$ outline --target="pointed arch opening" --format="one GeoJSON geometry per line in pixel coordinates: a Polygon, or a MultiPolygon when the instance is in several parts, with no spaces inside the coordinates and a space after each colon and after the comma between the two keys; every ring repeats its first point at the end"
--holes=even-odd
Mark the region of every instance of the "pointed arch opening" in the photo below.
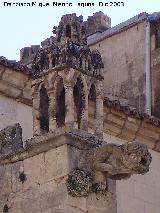
{"type": "Polygon", "coordinates": [[[68,23],[66,26],[66,37],[71,38],[71,27],[68,23]]]}
{"type": "Polygon", "coordinates": [[[65,117],[66,113],[65,100],[65,90],[63,82],[63,80],[64,79],[60,78],[57,84],[56,99],[56,119],[57,127],[61,127],[65,125],[65,117]]]}
{"type": "Polygon", "coordinates": [[[94,133],[93,132],[95,129],[96,110],[96,89],[94,84],[92,84],[90,88],[89,94],[88,97],[88,117],[89,127],[93,130],[88,132],[94,133]]]}
{"type": "Polygon", "coordinates": [[[52,67],[55,67],[56,65],[56,61],[55,57],[53,58],[52,59],[52,67]]]}
{"type": "Polygon", "coordinates": [[[40,127],[41,133],[45,133],[49,132],[49,99],[46,88],[45,89],[44,85],[42,85],[40,91],[40,127]]]}
{"type": "Polygon", "coordinates": [[[88,70],[91,71],[91,57],[89,55],[88,60],[88,70]]]}
{"type": "Polygon", "coordinates": [[[81,127],[81,122],[83,111],[85,107],[85,101],[84,86],[82,80],[79,78],[77,78],[77,81],[73,89],[74,106],[75,110],[74,108],[75,112],[75,121],[79,130],[81,127]]]}

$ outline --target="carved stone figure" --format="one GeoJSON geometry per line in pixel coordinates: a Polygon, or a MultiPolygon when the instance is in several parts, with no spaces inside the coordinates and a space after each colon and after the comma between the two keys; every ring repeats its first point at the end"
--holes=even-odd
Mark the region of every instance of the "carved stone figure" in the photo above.
{"type": "Polygon", "coordinates": [[[88,70],[88,58],[91,52],[89,47],[86,45],[84,47],[83,45],[80,49],[80,51],[79,64],[80,68],[82,68],[84,70],[88,70]]]}
{"type": "Polygon", "coordinates": [[[96,49],[97,50],[93,50],[91,53],[91,59],[94,70],[95,73],[93,74],[99,75],[100,73],[100,71],[103,67],[104,69],[104,63],[103,65],[102,58],[100,52],[96,49]]]}
{"type": "Polygon", "coordinates": [[[73,66],[76,64],[78,57],[79,59],[80,53],[80,47],[72,42],[73,41],[68,41],[66,45],[66,52],[67,58],[67,62],[71,63],[73,66]]]}
{"type": "Polygon", "coordinates": [[[52,31],[54,35],[55,34],[57,33],[57,26],[54,26],[52,31]]]}
{"type": "Polygon", "coordinates": [[[44,49],[40,48],[33,61],[32,67],[35,72],[38,73],[49,68],[49,59],[47,53],[44,49]]]}
{"type": "Polygon", "coordinates": [[[149,166],[151,162],[152,158],[147,148],[147,146],[138,142],[131,142],[121,145],[111,144],[107,144],[103,146],[96,148],[89,153],[89,158],[86,159],[87,163],[87,168],[83,167],[84,168],[77,168],[70,173],[67,180],[66,184],[67,184],[68,193],[74,196],[88,196],[88,194],[93,192],[98,193],[106,194],[107,190],[107,186],[106,184],[108,178],[115,180],[119,180],[128,178],[134,174],[146,174],[149,170],[149,166]]]}
{"type": "Polygon", "coordinates": [[[6,127],[6,128],[0,131],[0,154],[7,155],[11,153],[12,153],[18,149],[23,147],[22,136],[22,129],[20,125],[18,124],[14,124],[16,125],[6,127]]]}
{"type": "Polygon", "coordinates": [[[95,149],[92,165],[93,170],[95,174],[95,181],[103,181],[109,178],[117,180],[128,178],[133,174],[144,174],[149,171],[149,166],[151,162],[152,159],[151,155],[148,151],[147,146],[138,142],[130,142],[122,145],[108,144],[99,148],[95,149]]]}
{"type": "Polygon", "coordinates": [[[57,66],[60,62],[60,55],[61,51],[60,47],[56,44],[52,43],[54,44],[51,44],[51,45],[47,47],[47,52],[50,57],[49,56],[49,60],[52,60],[50,61],[51,67],[49,68],[57,66]]]}

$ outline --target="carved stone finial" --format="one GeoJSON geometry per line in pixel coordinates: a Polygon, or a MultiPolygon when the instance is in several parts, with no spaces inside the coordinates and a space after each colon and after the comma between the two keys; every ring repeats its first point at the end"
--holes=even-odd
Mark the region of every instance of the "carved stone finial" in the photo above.
{"type": "Polygon", "coordinates": [[[53,29],[52,33],[53,31],[53,34],[55,34],[57,33],[57,26],[54,26],[53,29]]]}
{"type": "Polygon", "coordinates": [[[39,73],[44,70],[48,69],[49,67],[49,59],[47,54],[47,50],[46,52],[43,48],[40,48],[34,58],[32,65],[33,70],[35,71],[35,75],[39,73]]]}
{"type": "Polygon", "coordinates": [[[86,28],[85,23],[81,17],[77,17],[76,14],[69,14],[62,16],[61,20],[59,23],[58,27],[54,26],[53,29],[53,34],[56,34],[56,37],[46,39],[45,41],[41,42],[42,47],[37,52],[32,62],[32,67],[34,76],[39,76],[39,74],[45,70],[51,69],[57,66],[65,66],[76,69],[90,76],[94,76],[102,78],[102,70],[104,67],[101,56],[100,51],[96,50],[91,51],[87,45],[86,28]]]}

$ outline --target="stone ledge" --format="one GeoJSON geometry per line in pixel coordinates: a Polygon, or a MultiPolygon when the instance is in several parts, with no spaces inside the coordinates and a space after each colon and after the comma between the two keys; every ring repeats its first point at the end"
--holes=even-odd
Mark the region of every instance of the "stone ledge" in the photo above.
{"type": "Polygon", "coordinates": [[[45,152],[53,148],[56,148],[65,144],[70,145],[82,150],[86,150],[97,147],[102,144],[103,141],[98,138],[98,137],[84,131],[80,130],[76,130],[76,129],[72,130],[68,127],[67,126],[63,128],[60,128],[52,132],[48,133],[44,135],[39,135],[25,141],[24,143],[24,147],[19,149],[15,150],[8,155],[1,155],[0,158],[0,165],[5,164],[11,163],[24,160],[25,159],[39,154],[43,152],[45,152]]]}
{"type": "Polygon", "coordinates": [[[74,66],[70,65],[66,64],[68,63],[64,63],[62,64],[55,66],[57,67],[50,68],[47,70],[41,71],[41,72],[36,74],[32,76],[33,79],[37,79],[43,76],[47,75],[52,72],[58,72],[64,70],[74,69],[82,73],[83,74],[93,77],[94,77],[99,80],[103,80],[104,78],[103,76],[99,75],[93,75],[90,71],[82,69],[83,68],[78,68],[74,66]]]}

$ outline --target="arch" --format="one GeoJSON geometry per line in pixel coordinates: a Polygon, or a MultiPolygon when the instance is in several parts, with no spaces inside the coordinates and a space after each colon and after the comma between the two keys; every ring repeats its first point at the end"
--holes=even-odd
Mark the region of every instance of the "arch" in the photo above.
{"type": "Polygon", "coordinates": [[[39,108],[40,116],[40,129],[41,133],[45,133],[49,131],[49,98],[47,92],[47,91],[44,85],[42,83],[40,90],[40,104],[39,108]]]}
{"type": "Polygon", "coordinates": [[[66,26],[66,37],[71,38],[71,27],[68,23],[66,26]]]}
{"type": "Polygon", "coordinates": [[[92,84],[89,91],[88,100],[88,113],[90,119],[91,117],[91,121],[92,120],[96,118],[96,88],[94,84],[92,84]]]}
{"type": "Polygon", "coordinates": [[[74,106],[75,112],[75,121],[77,124],[79,130],[81,127],[81,120],[83,115],[83,111],[85,108],[85,95],[83,81],[79,78],[78,77],[75,86],[74,84],[73,93],[74,106]]]}
{"type": "MultiPolygon", "coordinates": [[[[98,86],[97,86],[97,80],[95,78],[90,78],[87,83],[88,84],[88,94],[90,93],[91,87],[92,87],[93,90],[93,85],[95,90],[96,97],[97,96],[98,90],[97,88],[98,86]]],[[[96,98],[97,98],[97,97],[96,98]]]]}
{"type": "Polygon", "coordinates": [[[66,113],[65,100],[65,90],[63,82],[63,80],[59,75],[56,80],[56,88],[55,86],[56,92],[56,105],[55,109],[56,113],[55,114],[57,127],[61,127],[65,125],[65,117],[66,113]]]}
{"type": "Polygon", "coordinates": [[[97,95],[96,84],[93,79],[92,81],[91,79],[91,81],[88,88],[89,88],[88,95],[88,121],[89,127],[88,131],[93,134],[95,133],[96,129],[96,122],[97,124],[96,118],[97,108],[97,104],[96,99],[97,101],[97,95]]]}
{"type": "Polygon", "coordinates": [[[93,82],[90,87],[89,94],[88,96],[89,100],[96,102],[96,88],[93,82]]]}
{"type": "Polygon", "coordinates": [[[81,79],[81,81],[82,81],[85,94],[87,93],[88,87],[85,77],[79,72],[76,71],[73,75],[73,77],[72,75],[70,79],[69,79],[72,85],[74,86],[76,84],[77,80],[77,79],[81,79]]]}
{"type": "Polygon", "coordinates": [[[90,72],[92,70],[92,66],[91,57],[89,54],[88,59],[88,66],[87,68],[90,72]]]}
{"type": "Polygon", "coordinates": [[[56,66],[56,58],[54,57],[52,57],[52,68],[56,66]]]}

